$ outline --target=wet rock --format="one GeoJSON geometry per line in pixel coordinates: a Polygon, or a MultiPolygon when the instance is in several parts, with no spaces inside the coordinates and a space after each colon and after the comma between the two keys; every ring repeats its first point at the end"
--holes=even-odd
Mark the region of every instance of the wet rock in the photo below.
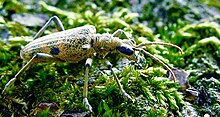
{"type": "Polygon", "coordinates": [[[63,112],[60,117],[90,117],[90,116],[89,112],[76,112],[67,110],[63,112]]]}
{"type": "Polygon", "coordinates": [[[43,103],[39,103],[37,107],[40,109],[44,110],[48,108],[49,106],[51,109],[55,109],[55,110],[59,108],[57,104],[54,102],[50,103],[42,102],[43,103]]]}
{"type": "Polygon", "coordinates": [[[7,44],[9,39],[10,34],[7,28],[0,24],[0,41],[5,41],[7,44]]]}
{"type": "MultiPolygon", "coordinates": [[[[172,70],[174,73],[176,77],[176,79],[179,85],[183,87],[181,90],[181,91],[185,93],[187,88],[189,88],[189,83],[188,79],[189,73],[188,73],[182,69],[173,68],[172,70]]],[[[172,77],[170,73],[169,74],[169,79],[172,79],[172,77]]]]}
{"type": "Polygon", "coordinates": [[[33,27],[39,26],[43,26],[44,23],[48,20],[48,16],[44,14],[29,14],[25,13],[23,14],[13,14],[12,16],[12,20],[26,26],[33,27]]]}

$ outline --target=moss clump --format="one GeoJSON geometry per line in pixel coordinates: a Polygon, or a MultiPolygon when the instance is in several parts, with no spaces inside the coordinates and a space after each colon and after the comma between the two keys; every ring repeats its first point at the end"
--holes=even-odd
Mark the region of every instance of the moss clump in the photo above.
{"type": "MultiPolygon", "coordinates": [[[[219,26],[219,17],[212,14],[207,8],[214,12],[220,12],[216,8],[208,5],[218,6],[211,3],[206,4],[193,0],[183,2],[173,0],[141,2],[129,1],[95,1],[91,0],[71,1],[31,1],[4,0],[0,2],[1,13],[0,11],[0,40],[0,91],[2,91],[6,83],[21,69],[23,62],[19,56],[19,52],[23,46],[32,40],[32,36],[40,29],[42,24],[38,23],[34,26],[19,23],[19,21],[14,19],[15,14],[24,18],[27,14],[33,17],[40,17],[36,14],[48,13],[43,15],[42,20],[46,21],[51,16],[56,15],[60,18],[64,25],[65,29],[68,29],[88,24],[93,25],[97,28],[97,33],[112,33],[118,29],[122,29],[138,43],[145,42],[168,42],[179,45],[185,52],[183,56],[179,55],[176,49],[159,46],[147,46],[146,49],[160,59],[173,68],[181,68],[190,73],[189,77],[186,81],[191,86],[186,86],[185,89],[193,89],[198,93],[197,97],[193,95],[188,96],[187,91],[180,92],[183,88],[176,83],[168,80],[166,74],[166,70],[159,64],[150,58],[139,53],[140,61],[135,63],[115,54],[109,54],[106,58],[112,62],[115,71],[127,93],[131,95],[135,102],[127,100],[123,98],[111,73],[102,65],[100,59],[94,58],[94,63],[90,70],[89,79],[89,90],[88,99],[93,108],[94,113],[88,113],[82,102],[82,97],[84,74],[84,60],[77,63],[47,64],[37,64],[32,66],[8,89],[4,95],[0,95],[0,116],[64,116],[68,115],[77,116],[85,116],[89,115],[96,116],[178,116],[186,116],[191,114],[186,112],[194,112],[202,116],[206,114],[214,116],[219,114],[219,65],[220,67],[219,42],[220,35],[219,26]],[[204,21],[204,18],[209,18],[209,21],[204,21]],[[8,40],[8,45],[3,41],[8,40]]],[[[45,32],[45,35],[57,32],[52,24],[45,32]]]]}

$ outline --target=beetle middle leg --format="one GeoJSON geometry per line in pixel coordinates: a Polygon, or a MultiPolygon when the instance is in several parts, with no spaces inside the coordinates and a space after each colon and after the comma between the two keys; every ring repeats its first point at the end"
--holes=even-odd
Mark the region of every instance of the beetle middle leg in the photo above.
{"type": "Polygon", "coordinates": [[[23,72],[27,70],[31,65],[36,63],[51,62],[56,62],[54,61],[58,62],[62,62],[63,61],[59,59],[52,56],[48,54],[42,53],[38,53],[34,55],[27,63],[14,77],[14,78],[11,79],[5,86],[2,92],[3,95],[5,91],[5,90],[11,86],[12,85],[13,85],[16,80],[21,76],[23,72]]]}
{"type": "Polygon", "coordinates": [[[92,108],[88,101],[87,97],[88,95],[88,79],[89,69],[92,63],[92,59],[90,58],[89,57],[86,61],[85,66],[86,67],[85,74],[84,86],[83,91],[83,102],[84,104],[90,112],[92,112],[92,108]]]}

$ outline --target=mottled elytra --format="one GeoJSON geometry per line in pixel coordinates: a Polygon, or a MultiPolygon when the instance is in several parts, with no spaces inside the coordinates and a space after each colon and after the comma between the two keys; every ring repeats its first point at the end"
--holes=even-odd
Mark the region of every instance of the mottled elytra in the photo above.
{"type": "Polygon", "coordinates": [[[58,55],[60,52],[59,48],[57,47],[52,47],[50,53],[52,55],[58,55]]]}
{"type": "Polygon", "coordinates": [[[86,60],[85,67],[86,65],[85,73],[85,77],[83,93],[83,101],[88,110],[92,113],[92,108],[88,101],[87,97],[88,91],[88,79],[89,69],[92,63],[92,59],[95,55],[101,59],[105,60],[105,62],[112,73],[114,77],[123,96],[128,99],[132,100],[131,96],[126,93],[113,70],[112,69],[112,65],[109,61],[104,58],[109,53],[117,53],[121,54],[130,59],[137,60],[137,56],[135,55],[135,51],[140,51],[149,56],[161,64],[170,72],[172,76],[172,81],[176,79],[174,74],[172,70],[165,64],[160,60],[145,50],[144,47],[147,45],[162,45],[174,47],[179,49],[182,54],[181,48],[175,45],[167,43],[155,42],[143,43],[136,45],[135,41],[129,38],[124,31],[119,29],[112,34],[105,33],[101,34],[96,33],[96,29],[94,26],[90,25],[83,26],[71,29],[65,30],[61,22],[57,16],[52,16],[49,20],[39,31],[34,37],[34,40],[28,44],[21,50],[20,54],[22,59],[28,61],[26,65],[6,84],[2,94],[4,93],[6,89],[10,87],[21,75],[25,71],[33,64],[39,63],[62,62],[72,62],[72,63],[84,60],[86,60]],[[54,21],[57,26],[59,32],[44,36],[40,37],[46,28],[47,28],[51,21],[54,21]],[[123,34],[128,38],[122,40],[118,37],[123,34]]]}

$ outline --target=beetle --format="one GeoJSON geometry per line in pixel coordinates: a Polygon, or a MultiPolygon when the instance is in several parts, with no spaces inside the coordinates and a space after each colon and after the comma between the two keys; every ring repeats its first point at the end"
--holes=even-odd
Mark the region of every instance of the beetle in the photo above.
{"type": "Polygon", "coordinates": [[[11,86],[21,75],[25,71],[32,65],[38,63],[61,62],[67,62],[67,61],[72,63],[81,61],[86,59],[85,66],[85,78],[83,92],[83,103],[91,113],[92,112],[92,108],[88,101],[87,97],[88,91],[88,79],[89,69],[92,63],[92,57],[96,56],[104,60],[108,67],[108,68],[112,73],[122,94],[124,97],[132,100],[131,96],[125,92],[118,78],[112,69],[112,65],[109,61],[104,58],[108,53],[117,52],[121,54],[129,59],[137,61],[137,57],[134,51],[140,51],[149,56],[164,66],[171,74],[172,80],[176,80],[175,76],[172,70],[165,64],[160,60],[145,50],[144,47],[147,45],[160,45],[171,46],[177,48],[182,54],[182,49],[179,47],[170,43],[154,42],[141,43],[137,45],[134,40],[129,38],[123,30],[119,29],[112,34],[107,33],[101,34],[96,33],[96,29],[94,26],[90,25],[83,26],[71,29],[65,30],[64,29],[63,25],[60,20],[57,16],[52,16],[46,23],[37,33],[34,37],[32,42],[28,43],[20,52],[21,58],[28,62],[22,68],[5,86],[2,92],[4,95],[5,90],[11,86]],[[42,35],[43,31],[50,25],[51,21],[55,21],[55,25],[59,32],[43,36],[42,35]],[[123,34],[128,38],[123,40],[118,37],[123,34]]]}

